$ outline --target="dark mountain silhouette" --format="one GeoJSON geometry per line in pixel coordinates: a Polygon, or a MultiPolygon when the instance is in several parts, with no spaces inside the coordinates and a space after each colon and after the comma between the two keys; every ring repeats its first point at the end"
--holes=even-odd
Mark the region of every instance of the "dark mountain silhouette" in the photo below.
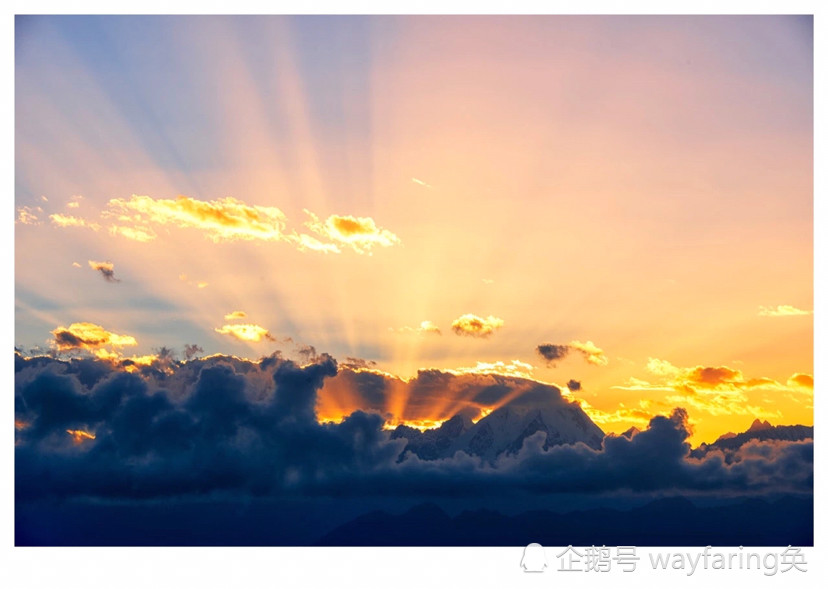
{"type": "Polygon", "coordinates": [[[459,436],[466,432],[474,426],[470,418],[459,414],[442,423],[439,427],[422,431],[403,425],[398,426],[391,434],[391,439],[405,438],[408,442],[406,449],[424,460],[434,460],[446,456],[459,436]]]}
{"type": "Polygon", "coordinates": [[[764,422],[756,418],[752,423],[750,427],[746,432],[756,432],[766,430],[773,429],[773,427],[766,419],[764,422]]]}
{"type": "Polygon", "coordinates": [[[331,531],[318,540],[317,545],[345,546],[524,546],[534,542],[551,546],[629,545],[646,546],[779,546],[784,545],[813,546],[813,498],[788,496],[777,500],[749,499],[736,503],[711,507],[699,507],[687,498],[679,497],[659,499],[639,508],[626,511],[602,508],[560,513],[549,511],[533,511],[511,516],[488,510],[466,511],[452,518],[434,504],[423,504],[397,516],[379,510],[359,517],[331,531]]]}
{"type": "Polygon", "coordinates": [[[728,433],[721,436],[714,442],[710,444],[703,444],[691,451],[691,457],[700,458],[714,450],[722,450],[726,455],[736,451],[743,445],[751,440],[766,441],[770,440],[789,441],[800,441],[813,438],[814,432],[814,427],[801,425],[779,426],[773,426],[766,421],[761,423],[757,418],[749,429],[744,432],[737,434],[728,433]]]}

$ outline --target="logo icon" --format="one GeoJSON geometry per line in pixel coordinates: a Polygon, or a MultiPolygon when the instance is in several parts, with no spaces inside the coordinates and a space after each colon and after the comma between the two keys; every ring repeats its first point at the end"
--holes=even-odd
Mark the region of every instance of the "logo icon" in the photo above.
{"type": "Polygon", "coordinates": [[[524,572],[543,572],[547,566],[545,552],[543,546],[537,543],[531,543],[525,547],[522,559],[520,565],[523,568],[524,572]]]}

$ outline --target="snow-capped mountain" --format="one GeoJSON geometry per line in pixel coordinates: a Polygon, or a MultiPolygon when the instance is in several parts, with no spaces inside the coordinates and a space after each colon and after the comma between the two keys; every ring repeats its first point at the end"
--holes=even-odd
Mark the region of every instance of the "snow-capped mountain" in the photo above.
{"type": "Polygon", "coordinates": [[[452,456],[459,450],[491,461],[503,453],[511,454],[519,451],[525,439],[540,431],[546,434],[544,447],[582,442],[593,448],[600,448],[605,433],[586,415],[579,405],[560,398],[552,399],[540,406],[527,406],[516,403],[507,404],[474,423],[467,417],[458,414],[437,428],[422,432],[406,426],[399,426],[392,434],[392,438],[405,438],[409,441],[406,449],[423,459],[430,460],[452,456]]]}

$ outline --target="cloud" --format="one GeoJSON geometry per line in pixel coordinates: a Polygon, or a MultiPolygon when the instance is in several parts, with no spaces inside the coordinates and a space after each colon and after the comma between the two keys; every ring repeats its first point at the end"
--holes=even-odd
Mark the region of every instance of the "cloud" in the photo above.
{"type": "Polygon", "coordinates": [[[718,388],[723,387],[728,388],[737,384],[744,384],[744,379],[741,371],[732,369],[725,366],[715,367],[708,367],[698,366],[688,370],[683,374],[687,382],[705,388],[718,388]]]}
{"type": "Polygon", "coordinates": [[[204,352],[203,348],[196,344],[185,344],[184,349],[184,353],[185,359],[189,361],[193,359],[204,352]]]}
{"type": "Polygon", "coordinates": [[[82,266],[81,264],[77,262],[73,262],[72,265],[73,267],[77,268],[81,268],[82,266]]]}
{"type": "Polygon", "coordinates": [[[80,203],[83,199],[83,195],[73,195],[70,199],[66,204],[66,208],[80,208],[80,203]]]}
{"type": "Polygon", "coordinates": [[[790,305],[779,305],[775,307],[769,306],[760,306],[758,314],[760,316],[774,317],[793,316],[811,315],[814,311],[802,310],[790,305]]]}
{"type": "Polygon", "coordinates": [[[295,346],[296,352],[300,358],[304,363],[310,363],[315,361],[319,356],[315,347],[311,345],[305,344],[299,344],[295,346]]]}
{"type": "Polygon", "coordinates": [[[82,218],[69,215],[65,215],[58,213],[49,215],[50,221],[56,226],[65,228],[66,227],[83,227],[91,229],[94,231],[100,230],[101,226],[97,223],[88,221],[82,218]]]}
{"type": "Polygon", "coordinates": [[[478,338],[487,338],[504,325],[504,320],[490,315],[486,318],[482,318],[473,314],[465,314],[452,322],[451,327],[455,334],[464,336],[468,336],[478,338]]]}
{"type": "MultiPolygon", "coordinates": [[[[336,377],[327,380],[319,395],[317,409],[320,417],[326,421],[337,422],[356,410],[370,410],[380,414],[391,424],[403,424],[415,427],[434,427],[460,413],[464,413],[474,420],[508,403],[514,407],[526,408],[551,403],[564,398],[562,389],[556,385],[535,380],[532,375],[534,366],[514,359],[513,361],[478,362],[473,366],[448,369],[420,369],[414,378],[404,379],[371,366],[342,364],[336,377]]],[[[567,402],[573,399],[568,394],[567,402]]]]}
{"type": "Polygon", "coordinates": [[[109,282],[120,282],[120,279],[115,278],[114,271],[114,263],[107,261],[97,261],[89,260],[88,263],[93,270],[99,271],[105,280],[109,282]]]}
{"type": "Polygon", "coordinates": [[[107,331],[101,326],[93,323],[79,322],[66,327],[61,326],[52,331],[54,342],[59,352],[74,350],[88,350],[92,351],[107,346],[123,347],[137,345],[135,338],[128,335],[121,335],[107,331]]]}
{"type": "Polygon", "coordinates": [[[80,429],[76,430],[67,429],[65,432],[71,436],[75,444],[80,444],[87,440],[93,440],[97,438],[94,434],[80,429]]]}
{"type": "Polygon", "coordinates": [[[109,228],[109,233],[116,236],[118,235],[134,241],[143,242],[148,242],[153,240],[157,237],[157,233],[148,227],[144,226],[135,226],[131,227],[114,225],[109,228]]]}
{"type": "Polygon", "coordinates": [[[339,363],[339,366],[349,368],[354,370],[367,369],[374,369],[377,365],[376,361],[371,360],[367,360],[362,358],[358,358],[347,356],[344,361],[339,363]]]}
{"type": "Polygon", "coordinates": [[[808,374],[800,373],[795,373],[789,378],[787,382],[788,386],[797,387],[813,390],[814,383],[814,379],[812,375],[808,374]]]}
{"type": "Polygon", "coordinates": [[[429,184],[419,179],[412,177],[411,180],[414,183],[430,189],[434,188],[429,184]]]}
{"type": "Polygon", "coordinates": [[[207,238],[214,242],[246,240],[281,241],[285,240],[284,230],[286,217],[277,207],[250,205],[231,197],[227,197],[211,201],[203,201],[182,195],[174,199],[155,199],[149,196],[132,195],[129,199],[122,198],[109,200],[104,216],[122,224],[144,226],[156,225],[183,228],[193,228],[201,230],[207,238]]]}
{"type": "Polygon", "coordinates": [[[547,343],[541,344],[536,347],[536,351],[540,356],[544,358],[549,366],[553,366],[559,361],[564,359],[571,352],[577,352],[581,354],[588,363],[599,366],[604,366],[608,364],[608,359],[603,350],[597,347],[592,341],[582,342],[574,340],[567,344],[555,344],[547,343]]]}
{"type": "Polygon", "coordinates": [[[580,390],[582,385],[579,381],[572,379],[570,379],[567,383],[567,387],[570,391],[575,392],[580,390]]]}
{"type": "Polygon", "coordinates": [[[323,222],[314,214],[305,209],[306,214],[312,219],[305,224],[310,230],[340,245],[348,246],[358,253],[369,253],[374,246],[389,247],[400,243],[400,239],[390,231],[378,227],[373,219],[369,217],[362,217],[331,215],[323,222]]]}
{"type": "Polygon", "coordinates": [[[493,362],[486,362],[478,361],[474,367],[456,368],[445,371],[453,374],[495,374],[523,378],[531,378],[535,367],[530,364],[515,359],[510,362],[497,361],[493,362]]]}
{"type": "Polygon", "coordinates": [[[680,374],[682,371],[667,361],[655,358],[648,358],[647,370],[653,374],[667,376],[674,376],[680,374]]]}
{"type": "Polygon", "coordinates": [[[259,342],[263,340],[275,341],[275,338],[271,335],[267,329],[255,324],[228,324],[219,328],[215,328],[215,331],[220,334],[229,335],[241,341],[250,342],[259,342]]]}
{"type": "Polygon", "coordinates": [[[294,234],[291,236],[291,240],[296,246],[299,251],[307,251],[307,250],[324,253],[341,253],[341,249],[337,245],[330,243],[325,243],[316,238],[304,233],[299,234],[294,234]]]}
{"type": "Polygon", "coordinates": [[[437,325],[430,321],[426,320],[427,321],[422,321],[418,327],[414,328],[407,326],[399,328],[395,331],[402,333],[413,333],[419,335],[425,335],[430,334],[437,335],[441,335],[441,331],[437,325]]]}
{"type": "Polygon", "coordinates": [[[18,216],[16,222],[25,225],[40,225],[39,215],[43,213],[43,209],[39,207],[22,206],[17,208],[18,216]]]}
{"type": "MultiPolygon", "coordinates": [[[[656,412],[651,409],[653,402],[647,399],[642,399],[638,401],[638,407],[628,407],[623,403],[619,403],[618,407],[613,411],[605,411],[592,406],[590,403],[583,399],[578,399],[577,402],[588,416],[596,423],[601,425],[621,422],[626,423],[631,423],[646,424],[654,417],[656,412]]],[[[669,408],[669,404],[667,406],[663,408],[669,408]]]]}
{"type": "MultiPolygon", "coordinates": [[[[383,396],[388,379],[369,371],[339,371],[336,360],[324,354],[305,367],[274,355],[256,362],[218,356],[171,364],[168,374],[146,366],[134,372],[94,359],[64,361],[45,358],[24,358],[15,354],[15,364],[15,454],[15,492],[19,500],[83,498],[140,501],[179,497],[204,497],[214,493],[240,501],[254,497],[411,497],[491,497],[513,502],[528,495],[545,496],[556,493],[655,493],[692,492],[699,494],[813,492],[813,442],[752,442],[740,448],[738,457],[729,461],[714,450],[697,459],[690,455],[688,413],[681,408],[651,418],[645,428],[628,436],[606,436],[600,446],[546,444],[547,433],[541,430],[527,436],[520,447],[487,463],[462,452],[446,459],[426,460],[405,452],[406,439],[392,439],[379,414],[356,410],[339,423],[321,423],[317,412],[320,390],[344,374],[365,391],[383,396]]],[[[411,382],[418,394],[440,398],[440,392],[461,380],[479,397],[504,395],[497,383],[522,384],[517,380],[493,376],[454,376],[428,370],[411,382]]],[[[553,388],[535,383],[523,397],[532,406],[545,401],[549,407],[569,406],[553,388]]]]}
{"type": "Polygon", "coordinates": [[[552,365],[559,360],[561,360],[567,356],[570,350],[569,346],[565,345],[559,345],[548,343],[537,345],[536,352],[546,360],[549,365],[552,365]]]}
{"type": "MultiPolygon", "coordinates": [[[[389,247],[400,243],[400,239],[389,230],[379,227],[371,217],[356,217],[348,215],[331,215],[323,222],[311,211],[305,211],[312,219],[304,224],[313,232],[330,241],[326,242],[316,237],[287,228],[287,216],[275,206],[252,205],[231,197],[207,201],[181,195],[174,199],[155,198],[144,195],[133,195],[128,198],[110,199],[100,216],[101,220],[109,223],[108,232],[113,235],[140,242],[148,242],[159,238],[158,228],[175,228],[201,231],[205,238],[215,243],[246,241],[280,242],[289,243],[301,251],[313,251],[325,253],[341,253],[341,245],[361,254],[370,254],[373,247],[389,247]]],[[[49,217],[57,227],[87,227],[96,231],[102,229],[99,223],[68,215],[54,214],[49,217]]]]}
{"type": "Polygon", "coordinates": [[[583,343],[574,339],[569,345],[570,348],[579,352],[583,355],[588,363],[600,366],[604,366],[608,364],[608,359],[604,353],[604,351],[596,346],[593,342],[589,341],[583,343]]]}
{"type": "Polygon", "coordinates": [[[741,370],[736,369],[725,366],[698,366],[687,368],[676,367],[667,361],[654,358],[649,358],[647,367],[650,372],[664,378],[670,386],[676,388],[689,386],[694,389],[709,390],[741,390],[754,388],[773,389],[784,388],[776,380],[765,377],[746,378],[741,370]]]}
{"type": "Polygon", "coordinates": [[[230,321],[228,320],[242,319],[248,316],[247,315],[244,311],[232,311],[224,316],[224,319],[230,321]]]}
{"type": "Polygon", "coordinates": [[[782,414],[777,410],[770,410],[760,406],[750,404],[747,391],[754,390],[784,390],[784,386],[772,379],[765,377],[747,378],[740,370],[724,366],[698,366],[686,368],[677,367],[665,360],[650,358],[647,365],[648,370],[658,378],[658,382],[652,384],[642,380],[632,379],[629,386],[613,387],[629,390],[656,390],[676,393],[666,397],[667,402],[685,404],[714,415],[752,415],[756,417],[778,417],[782,414]]]}

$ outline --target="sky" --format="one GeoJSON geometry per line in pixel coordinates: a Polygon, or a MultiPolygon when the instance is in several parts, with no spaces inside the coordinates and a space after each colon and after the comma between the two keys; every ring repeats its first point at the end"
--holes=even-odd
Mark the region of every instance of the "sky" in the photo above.
{"type": "MultiPolygon", "coordinates": [[[[164,347],[183,359],[219,354],[255,360],[278,351],[300,363],[318,362],[324,352],[348,368],[320,384],[318,418],[338,422],[356,409],[374,409],[388,425],[435,425],[465,406],[457,399],[419,403],[418,371],[438,370],[460,379],[525,378],[557,386],[608,433],[646,427],[654,417],[685,407],[693,444],[745,430],[756,417],[777,424],[813,424],[813,37],[810,17],[20,17],[16,18],[15,342],[26,354],[93,355],[107,361],[152,362],[164,347]],[[374,400],[347,378],[362,371],[385,379],[392,393],[374,400]]],[[[472,407],[482,416],[503,399],[472,407]]]]}

